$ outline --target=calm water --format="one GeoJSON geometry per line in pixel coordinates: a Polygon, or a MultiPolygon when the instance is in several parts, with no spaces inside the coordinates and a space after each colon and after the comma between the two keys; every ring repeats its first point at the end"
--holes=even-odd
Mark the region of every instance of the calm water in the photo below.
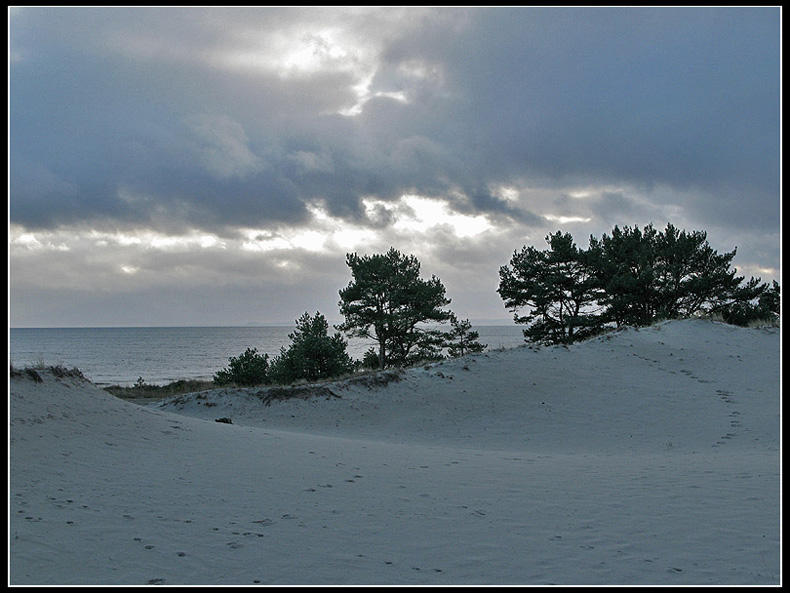
{"type": "MultiPolygon", "coordinates": [[[[78,368],[95,383],[131,385],[141,376],[148,384],[163,384],[180,379],[199,379],[210,380],[215,372],[227,366],[229,357],[239,355],[249,346],[272,357],[279,353],[281,346],[289,347],[292,327],[173,327],[149,328],[10,328],[10,364],[21,367],[40,363],[78,368]]],[[[524,343],[520,326],[475,326],[474,330],[480,332],[479,340],[491,349],[516,346],[524,343]]],[[[357,360],[374,343],[368,340],[349,339],[348,351],[357,360]]]]}

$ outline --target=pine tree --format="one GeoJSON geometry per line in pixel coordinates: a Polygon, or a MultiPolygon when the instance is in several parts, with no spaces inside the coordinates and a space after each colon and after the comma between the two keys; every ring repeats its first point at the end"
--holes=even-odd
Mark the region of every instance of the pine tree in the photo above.
{"type": "Polygon", "coordinates": [[[346,261],[352,273],[352,280],[346,288],[339,291],[339,308],[346,321],[336,327],[352,336],[371,338],[378,343],[379,368],[408,364],[417,352],[424,354],[431,352],[430,333],[420,324],[431,323],[441,323],[449,319],[450,313],[442,308],[451,302],[445,296],[445,288],[439,279],[433,276],[428,280],[420,279],[420,264],[416,257],[403,255],[392,247],[386,254],[375,254],[371,256],[360,256],[355,253],[347,254],[346,261]]]}
{"type": "Polygon", "coordinates": [[[619,326],[624,324],[643,325],[649,324],[653,319],[659,306],[656,289],[656,230],[649,224],[643,231],[636,227],[613,228],[611,236],[604,234],[600,241],[591,236],[590,241],[590,261],[592,265],[591,272],[603,290],[599,303],[606,307],[602,319],[607,322],[614,322],[619,326]]]}
{"type": "Polygon", "coordinates": [[[451,357],[457,357],[464,356],[465,354],[482,352],[488,345],[482,344],[478,341],[480,333],[471,329],[471,324],[468,319],[460,320],[453,313],[450,318],[451,326],[450,331],[446,332],[444,337],[443,346],[447,348],[448,352],[451,357]]]}
{"type": "Polygon", "coordinates": [[[576,248],[570,235],[558,232],[546,237],[551,249],[539,251],[533,247],[526,247],[513,255],[510,265],[500,268],[500,285],[498,291],[506,306],[514,311],[526,306],[526,315],[515,315],[516,322],[526,324],[525,339],[550,343],[568,343],[594,335],[609,324],[644,326],[660,319],[719,313],[729,322],[743,324],[756,319],[768,319],[779,312],[779,285],[775,282],[771,288],[752,277],[747,283],[731,266],[736,250],[720,254],[709,245],[704,231],[683,232],[670,224],[660,233],[650,224],[643,228],[614,226],[611,235],[603,234],[600,240],[591,235],[587,251],[576,248]]]}
{"type": "Polygon", "coordinates": [[[545,237],[550,249],[541,252],[533,247],[523,247],[521,252],[514,252],[510,265],[501,267],[498,292],[503,299],[506,307],[514,311],[515,322],[526,324],[524,335],[527,340],[550,343],[568,343],[588,337],[600,331],[600,322],[595,313],[595,304],[599,294],[597,281],[590,271],[589,255],[574,244],[571,235],[558,232],[545,237]],[[519,316],[515,311],[528,307],[527,314],[519,316]]]}
{"type": "Polygon", "coordinates": [[[779,285],[775,280],[769,289],[768,284],[761,283],[759,278],[752,277],[748,282],[740,286],[731,293],[729,301],[722,305],[717,309],[725,322],[737,325],[744,326],[757,321],[769,321],[777,317],[779,313],[779,285]]]}
{"type": "Polygon", "coordinates": [[[766,289],[759,297],[759,306],[765,311],[771,312],[776,315],[780,314],[781,297],[780,294],[780,286],[775,279],[771,287],[766,289]]]}
{"type": "Polygon", "coordinates": [[[213,377],[213,381],[218,385],[223,385],[234,384],[242,386],[248,386],[269,383],[268,370],[269,365],[267,354],[261,355],[257,353],[257,349],[248,347],[245,352],[237,357],[230,357],[228,367],[216,372],[213,377]]]}
{"type": "Polygon", "coordinates": [[[347,343],[338,332],[329,337],[328,330],[329,326],[324,316],[317,312],[313,318],[306,311],[296,322],[296,330],[288,335],[292,342],[288,348],[282,347],[278,356],[272,361],[269,372],[270,379],[278,383],[287,384],[300,379],[312,381],[340,376],[353,370],[355,364],[346,351],[347,343]]]}
{"type": "Polygon", "coordinates": [[[603,320],[618,324],[647,325],[659,319],[685,317],[721,310],[734,300],[742,280],[730,266],[737,249],[720,255],[710,247],[703,231],[682,232],[669,223],[663,232],[657,232],[650,223],[642,231],[637,227],[614,227],[611,236],[604,234],[600,241],[591,236],[590,245],[592,273],[597,279],[604,293],[599,303],[604,306],[603,320]]]}

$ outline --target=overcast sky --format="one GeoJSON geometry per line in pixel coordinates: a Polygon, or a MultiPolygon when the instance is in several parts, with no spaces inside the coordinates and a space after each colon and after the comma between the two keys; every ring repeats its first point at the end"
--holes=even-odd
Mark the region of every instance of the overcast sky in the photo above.
{"type": "Polygon", "coordinates": [[[423,276],[437,275],[446,287],[453,311],[476,322],[512,319],[497,293],[498,271],[523,244],[546,248],[545,235],[560,229],[571,233],[580,247],[619,224],[707,230],[709,243],[720,252],[739,248],[734,263],[741,275],[780,280],[780,8],[44,8],[10,8],[9,76],[9,305],[11,326],[214,325],[291,322],[305,311],[319,311],[338,323],[338,291],[351,281],[344,254],[384,252],[391,246],[420,258],[423,276]]]}

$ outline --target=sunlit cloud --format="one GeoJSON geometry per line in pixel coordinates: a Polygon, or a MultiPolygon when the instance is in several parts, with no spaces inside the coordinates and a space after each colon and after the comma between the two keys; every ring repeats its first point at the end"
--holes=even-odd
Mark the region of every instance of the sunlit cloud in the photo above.
{"type": "MultiPolygon", "coordinates": [[[[35,233],[25,232],[20,233],[17,229],[16,233],[12,232],[10,238],[9,242],[12,247],[30,251],[59,251],[66,252],[70,250],[69,246],[62,241],[58,242],[52,241],[51,239],[42,237],[43,241],[36,237],[35,233]]],[[[45,237],[48,234],[44,233],[45,237]]]]}
{"type": "Polygon", "coordinates": [[[241,47],[218,53],[214,58],[215,64],[231,68],[259,70],[272,72],[283,78],[302,77],[329,70],[350,71],[357,69],[367,56],[369,48],[356,42],[341,27],[317,27],[298,30],[276,31],[249,31],[246,35],[240,34],[236,36],[247,42],[241,47]]]}
{"type": "Polygon", "coordinates": [[[293,247],[315,252],[324,250],[327,237],[326,232],[311,230],[299,230],[292,235],[290,242],[293,247]]]}
{"type": "Polygon", "coordinates": [[[375,97],[383,97],[392,99],[402,103],[409,103],[406,93],[403,91],[379,91],[374,94],[375,97]]]}
{"type": "Polygon", "coordinates": [[[543,216],[548,220],[562,224],[577,222],[589,222],[593,219],[589,217],[574,216],[570,216],[554,215],[547,214],[543,216]]]}
{"type": "Polygon", "coordinates": [[[518,189],[514,187],[502,185],[494,189],[493,194],[507,202],[517,204],[521,195],[518,189]]]}
{"type": "MultiPolygon", "coordinates": [[[[86,233],[85,237],[92,241],[95,246],[100,247],[105,247],[111,244],[123,246],[140,245],[143,241],[141,237],[131,233],[115,232],[105,232],[92,229],[86,233]]],[[[75,237],[80,236],[75,234],[75,237]]]]}
{"type": "MultiPolygon", "coordinates": [[[[613,226],[675,223],[678,228],[704,229],[719,252],[738,247],[737,262],[755,275],[780,277],[779,184],[780,15],[769,9],[689,9],[682,17],[673,11],[606,9],[580,19],[574,10],[440,7],[74,8],[11,7],[9,14],[10,230],[11,301],[25,310],[32,295],[45,294],[67,306],[53,288],[114,290],[113,281],[128,286],[175,290],[200,287],[186,298],[202,299],[201,291],[235,285],[269,290],[273,318],[288,320],[295,299],[319,298],[316,287],[346,284],[344,252],[384,252],[391,246],[415,255],[464,299],[471,266],[481,280],[475,300],[491,319],[505,313],[496,290],[497,271],[514,247],[527,243],[543,249],[545,235],[565,224],[577,241],[610,232],[613,226]]],[[[229,308],[217,307],[217,322],[229,308]]],[[[336,291],[325,301],[336,306],[336,291]]]]}
{"type": "Polygon", "coordinates": [[[246,239],[240,244],[243,250],[260,252],[298,250],[317,253],[324,253],[335,247],[346,249],[353,249],[359,245],[376,240],[376,232],[347,222],[342,219],[331,216],[321,204],[316,202],[307,205],[307,209],[312,218],[307,225],[288,227],[280,226],[276,230],[256,229],[247,229],[242,232],[246,239]]]}
{"type": "Polygon", "coordinates": [[[336,245],[343,250],[353,250],[360,246],[373,244],[380,239],[379,234],[373,230],[350,227],[334,231],[330,238],[331,243],[336,245]]]}
{"type": "Polygon", "coordinates": [[[92,229],[88,230],[71,229],[65,230],[39,231],[38,233],[22,232],[17,229],[11,231],[9,243],[12,247],[30,250],[52,250],[64,252],[84,247],[109,249],[114,248],[136,248],[161,251],[190,251],[196,248],[203,249],[227,249],[227,242],[215,235],[196,231],[183,235],[170,235],[149,231],[119,231],[111,232],[92,229]]]}
{"type": "Polygon", "coordinates": [[[11,244],[22,247],[28,249],[39,249],[43,247],[41,243],[35,236],[33,233],[24,233],[16,237],[11,239],[11,244]]]}
{"type": "Polygon", "coordinates": [[[369,197],[362,200],[363,205],[369,218],[373,219],[380,218],[382,210],[387,212],[393,220],[391,227],[394,231],[402,233],[409,233],[413,232],[426,233],[432,229],[447,228],[457,237],[473,237],[492,229],[492,225],[485,215],[468,215],[452,211],[446,201],[438,199],[409,194],[405,194],[398,201],[389,202],[369,197]]]}
{"type": "Polygon", "coordinates": [[[633,192],[634,188],[625,184],[602,184],[593,184],[580,187],[576,187],[566,190],[566,194],[572,198],[581,200],[606,194],[615,194],[627,192],[633,192]]]}
{"type": "Polygon", "coordinates": [[[493,228],[485,215],[469,215],[452,212],[445,201],[413,195],[403,195],[399,201],[408,208],[401,210],[399,218],[393,226],[396,230],[424,232],[432,228],[440,226],[449,226],[457,237],[473,237],[493,228]]]}

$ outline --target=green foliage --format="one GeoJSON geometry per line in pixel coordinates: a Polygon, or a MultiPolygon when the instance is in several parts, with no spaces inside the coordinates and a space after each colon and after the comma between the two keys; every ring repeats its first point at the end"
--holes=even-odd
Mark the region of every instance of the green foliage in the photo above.
{"type": "Polygon", "coordinates": [[[354,363],[346,351],[347,343],[338,332],[329,337],[328,332],[329,326],[324,316],[317,312],[313,318],[306,312],[296,321],[296,330],[288,336],[292,341],[287,350],[283,347],[278,356],[273,359],[269,371],[269,378],[276,383],[287,384],[303,378],[310,381],[336,377],[354,370],[354,363]]]}
{"type": "Polygon", "coordinates": [[[237,357],[230,357],[228,367],[215,373],[213,379],[215,384],[222,385],[235,384],[241,386],[248,386],[264,384],[269,382],[267,373],[269,364],[268,359],[268,354],[261,355],[257,353],[257,349],[248,347],[245,352],[237,357]]]}
{"type": "Polygon", "coordinates": [[[444,334],[443,346],[448,349],[449,356],[454,357],[464,356],[465,354],[482,352],[486,348],[487,344],[482,344],[478,341],[479,333],[471,329],[471,324],[468,319],[460,320],[453,313],[450,319],[451,325],[451,329],[444,334]]]}
{"type": "Polygon", "coordinates": [[[605,307],[604,320],[618,324],[646,325],[658,319],[685,317],[718,310],[729,303],[743,278],[736,276],[730,265],[737,251],[719,254],[707,243],[705,231],[686,233],[669,224],[663,232],[658,232],[649,224],[641,231],[636,227],[614,227],[611,236],[604,234],[600,241],[591,236],[590,243],[593,266],[592,271],[604,292],[601,302],[605,307]]]}
{"type": "Polygon", "coordinates": [[[346,320],[336,328],[354,336],[370,338],[378,343],[379,368],[406,365],[418,355],[432,355],[434,348],[430,332],[420,324],[445,322],[451,314],[442,308],[451,302],[445,296],[445,289],[440,280],[434,276],[427,280],[420,278],[420,265],[416,257],[403,255],[392,247],[386,254],[375,254],[371,256],[360,256],[355,253],[347,254],[346,261],[352,273],[352,280],[346,288],[339,291],[340,299],[339,303],[340,311],[346,320]]]}
{"type": "Polygon", "coordinates": [[[521,252],[514,252],[510,265],[500,267],[500,284],[498,291],[506,306],[515,312],[518,308],[529,307],[527,314],[522,316],[515,315],[515,322],[527,324],[524,334],[528,340],[551,343],[568,343],[588,337],[600,331],[601,320],[588,310],[600,295],[599,285],[591,272],[588,253],[581,250],[574,244],[571,235],[558,232],[545,237],[550,249],[541,252],[532,247],[524,247],[521,252]]]}
{"type": "Polygon", "coordinates": [[[446,333],[439,329],[433,328],[422,329],[413,349],[408,355],[401,359],[399,364],[402,366],[409,366],[427,362],[432,362],[441,360],[445,358],[442,352],[446,341],[446,333]]]}
{"type": "Polygon", "coordinates": [[[604,321],[614,321],[618,326],[624,324],[645,325],[654,317],[656,302],[652,291],[655,278],[654,270],[655,256],[655,230],[649,224],[643,232],[637,227],[621,229],[615,226],[610,237],[604,234],[599,242],[595,237],[590,237],[590,272],[603,292],[600,301],[605,307],[602,317],[604,321]]]}
{"type": "Polygon", "coordinates": [[[754,322],[763,322],[771,320],[779,315],[780,299],[780,286],[775,280],[771,287],[759,284],[759,279],[752,278],[749,282],[737,289],[733,295],[733,300],[719,310],[724,321],[735,325],[746,326],[754,322]]]}
{"type": "Polygon", "coordinates": [[[752,277],[747,283],[730,267],[737,250],[719,254],[707,243],[705,231],[682,232],[669,223],[663,231],[656,231],[651,224],[643,228],[614,226],[611,235],[603,234],[600,240],[591,236],[588,250],[577,249],[569,234],[556,233],[547,237],[550,248],[544,252],[528,246],[513,255],[510,265],[501,267],[499,292],[506,306],[514,311],[526,306],[527,314],[515,317],[516,322],[527,324],[524,334],[528,340],[552,343],[570,343],[598,333],[608,324],[644,326],[662,319],[717,313],[732,323],[746,324],[755,319],[765,319],[779,311],[779,286],[775,281],[772,289],[752,277]]]}
{"type": "Polygon", "coordinates": [[[374,348],[370,348],[365,352],[361,361],[361,367],[367,369],[375,369],[379,368],[379,356],[374,348]]]}
{"type": "Polygon", "coordinates": [[[770,312],[776,315],[780,314],[781,299],[780,290],[780,285],[774,280],[771,287],[766,289],[758,298],[758,302],[759,306],[762,310],[770,312]]]}
{"type": "Polygon", "coordinates": [[[146,383],[139,378],[133,386],[123,386],[113,385],[105,387],[104,390],[116,396],[126,399],[151,398],[161,398],[195,392],[210,389],[216,386],[212,381],[190,380],[181,379],[164,385],[154,385],[146,383]]]}

